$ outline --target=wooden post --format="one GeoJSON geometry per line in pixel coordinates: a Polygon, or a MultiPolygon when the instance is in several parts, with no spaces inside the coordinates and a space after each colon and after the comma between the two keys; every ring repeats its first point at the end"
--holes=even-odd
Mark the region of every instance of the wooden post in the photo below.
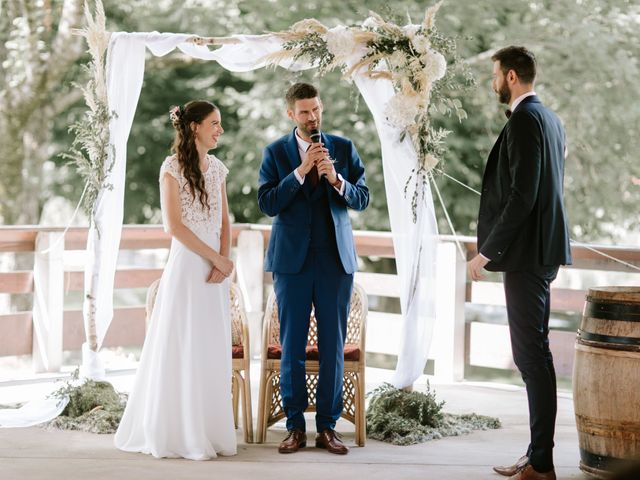
{"type": "Polygon", "coordinates": [[[252,352],[257,355],[261,350],[263,293],[264,289],[263,278],[264,244],[262,233],[258,231],[245,230],[239,233],[237,245],[237,273],[238,283],[244,297],[250,333],[250,347],[252,352]]]}
{"type": "Polygon", "coordinates": [[[34,326],[32,363],[35,372],[56,372],[60,370],[62,364],[63,342],[64,273],[63,255],[64,251],[64,241],[62,232],[40,232],[36,235],[34,262],[33,322],[34,326]]]}
{"type": "Polygon", "coordinates": [[[435,363],[434,368],[434,375],[439,381],[450,382],[461,381],[464,377],[465,317],[466,259],[462,258],[454,242],[439,242],[437,248],[436,323],[432,345],[435,363]]]}

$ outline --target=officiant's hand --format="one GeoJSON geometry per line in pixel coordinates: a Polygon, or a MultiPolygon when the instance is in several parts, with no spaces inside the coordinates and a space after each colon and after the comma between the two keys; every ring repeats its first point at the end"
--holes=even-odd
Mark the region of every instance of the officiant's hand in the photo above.
{"type": "Polygon", "coordinates": [[[328,150],[326,150],[320,142],[316,144],[312,144],[307,152],[306,158],[300,165],[297,169],[299,174],[302,176],[306,176],[313,167],[315,165],[323,158],[328,154],[328,150]]]}
{"type": "Polygon", "coordinates": [[[327,157],[326,157],[317,163],[318,173],[320,177],[324,176],[331,185],[336,184],[338,180],[336,171],[331,160],[327,157]]]}
{"type": "Polygon", "coordinates": [[[484,266],[490,261],[481,255],[477,254],[473,259],[468,262],[468,271],[470,276],[473,281],[478,281],[483,279],[484,275],[482,272],[484,266]]]}
{"type": "Polygon", "coordinates": [[[228,258],[219,254],[215,261],[213,266],[221,272],[225,277],[229,277],[233,271],[234,267],[234,263],[228,258]]]}
{"type": "Polygon", "coordinates": [[[227,278],[226,276],[222,274],[222,272],[215,267],[213,267],[207,280],[207,283],[221,283],[227,278]]]}

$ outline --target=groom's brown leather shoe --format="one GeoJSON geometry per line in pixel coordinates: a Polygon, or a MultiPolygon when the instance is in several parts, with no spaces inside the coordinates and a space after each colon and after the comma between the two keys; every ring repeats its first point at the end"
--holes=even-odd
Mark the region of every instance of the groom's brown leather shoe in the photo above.
{"type": "Polygon", "coordinates": [[[531,465],[527,465],[524,469],[515,475],[509,478],[512,480],[556,480],[555,472],[553,469],[547,472],[543,473],[537,472],[531,465]]]}
{"type": "Polygon", "coordinates": [[[289,431],[287,436],[280,444],[278,449],[279,453],[293,453],[297,452],[301,448],[306,447],[306,442],[307,440],[306,433],[298,429],[294,429],[289,431]]]}
{"type": "Polygon", "coordinates": [[[504,476],[510,477],[520,472],[525,469],[529,462],[529,458],[526,454],[517,460],[515,464],[507,466],[496,466],[492,469],[497,473],[504,476]]]}
{"type": "Polygon", "coordinates": [[[317,435],[315,442],[316,442],[316,448],[322,448],[327,449],[330,453],[343,455],[348,453],[349,449],[343,443],[339,435],[335,430],[330,429],[326,429],[317,435]]]}

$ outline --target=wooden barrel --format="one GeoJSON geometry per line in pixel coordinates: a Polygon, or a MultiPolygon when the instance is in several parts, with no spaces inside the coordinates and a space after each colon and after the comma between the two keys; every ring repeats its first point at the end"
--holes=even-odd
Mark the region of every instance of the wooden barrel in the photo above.
{"type": "Polygon", "coordinates": [[[640,458],[640,287],[602,287],[588,290],[580,328],[577,335],[573,376],[573,396],[581,459],[580,469],[598,478],[608,478],[612,473],[637,462],[640,458]]]}

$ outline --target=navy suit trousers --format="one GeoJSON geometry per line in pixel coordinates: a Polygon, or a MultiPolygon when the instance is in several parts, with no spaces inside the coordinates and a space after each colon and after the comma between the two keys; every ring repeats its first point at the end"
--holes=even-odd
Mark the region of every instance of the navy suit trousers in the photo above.
{"type": "Polygon", "coordinates": [[[319,372],[316,394],[316,427],[318,432],[334,427],[341,414],[343,407],[342,397],[344,365],[344,347],[351,295],[353,286],[353,274],[346,274],[334,247],[322,248],[310,248],[301,271],[295,274],[273,272],[274,288],[278,305],[282,351],[280,388],[287,421],[287,429],[307,430],[303,414],[309,403],[306,389],[305,358],[311,309],[314,304],[318,330],[319,372]]]}

